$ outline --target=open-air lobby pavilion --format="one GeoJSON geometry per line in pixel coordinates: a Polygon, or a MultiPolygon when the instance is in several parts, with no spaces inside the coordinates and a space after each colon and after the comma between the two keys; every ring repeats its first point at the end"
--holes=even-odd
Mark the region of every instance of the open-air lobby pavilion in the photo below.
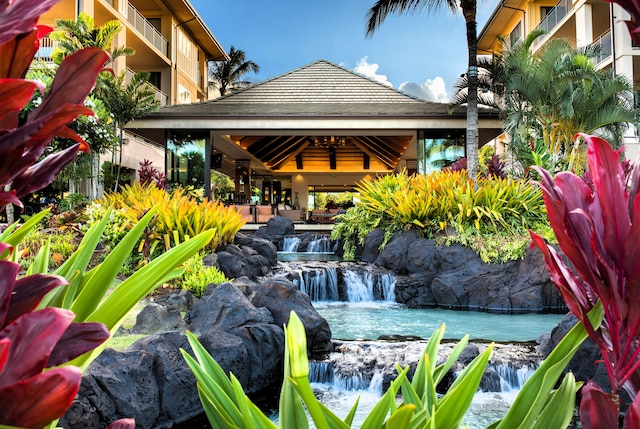
{"type": "MultiPolygon", "coordinates": [[[[235,180],[235,193],[228,196],[229,201],[239,206],[250,203],[252,187],[262,190],[258,205],[273,207],[271,215],[277,208],[304,212],[287,212],[296,221],[312,206],[314,192],[348,192],[361,180],[400,171],[424,172],[429,170],[428,147],[445,142],[464,148],[466,125],[466,110],[463,106],[450,112],[449,104],[425,101],[401,92],[324,60],[318,61],[214,100],[202,103],[167,106],[142,119],[130,123],[127,129],[166,148],[166,171],[170,181],[210,188],[210,168],[226,173],[235,180]]],[[[502,123],[496,110],[481,109],[479,115],[479,144],[484,145],[502,132],[502,123]]],[[[262,223],[270,215],[265,210],[263,218],[254,206],[251,219],[262,223]]]]}

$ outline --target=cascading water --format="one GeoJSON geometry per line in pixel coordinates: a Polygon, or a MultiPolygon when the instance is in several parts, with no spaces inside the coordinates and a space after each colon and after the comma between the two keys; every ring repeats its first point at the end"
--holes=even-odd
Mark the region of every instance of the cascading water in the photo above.
{"type": "Polygon", "coordinates": [[[298,279],[291,279],[298,286],[302,292],[307,294],[311,300],[316,302],[339,301],[338,282],[338,278],[337,271],[335,266],[328,266],[326,267],[319,267],[313,270],[307,271],[298,271],[298,279]]]}
{"type": "Polygon", "coordinates": [[[330,238],[326,236],[322,236],[324,237],[317,238],[309,242],[307,249],[307,253],[334,253],[336,249],[332,248],[330,238]]]}
{"type": "Polygon", "coordinates": [[[396,279],[392,274],[386,273],[380,275],[376,275],[369,271],[358,272],[351,270],[345,270],[343,274],[345,283],[348,301],[352,303],[379,301],[395,302],[395,285],[396,279]]]}
{"type": "Polygon", "coordinates": [[[500,376],[500,392],[510,392],[519,390],[530,377],[538,366],[532,366],[526,365],[519,368],[515,368],[505,363],[494,365],[490,367],[500,376]]]}
{"type": "Polygon", "coordinates": [[[283,242],[283,249],[282,251],[286,253],[292,253],[297,252],[297,251],[300,241],[299,237],[284,237],[283,242]]]}

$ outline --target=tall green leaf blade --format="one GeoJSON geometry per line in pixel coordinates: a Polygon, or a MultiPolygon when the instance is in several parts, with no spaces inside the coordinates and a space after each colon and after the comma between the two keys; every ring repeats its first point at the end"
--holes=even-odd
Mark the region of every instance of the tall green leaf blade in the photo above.
{"type": "Polygon", "coordinates": [[[51,244],[51,238],[49,238],[43,246],[39,250],[37,254],[32,263],[27,270],[26,275],[40,274],[44,274],[48,273],[49,259],[51,244]]]}
{"type": "Polygon", "coordinates": [[[435,412],[430,419],[437,419],[438,427],[451,428],[457,428],[461,424],[468,409],[478,389],[481,380],[493,350],[493,343],[488,348],[471,362],[456,379],[445,395],[440,400],[435,412]]]}
{"type": "Polygon", "coordinates": [[[104,323],[112,333],[117,329],[121,321],[137,302],[155,288],[162,279],[166,278],[167,274],[173,271],[175,267],[183,262],[202,248],[213,238],[214,231],[205,231],[173,248],[140,269],[119,285],[113,291],[95,311],[85,319],[89,321],[94,321],[104,323]]]}
{"type": "Polygon", "coordinates": [[[416,409],[415,405],[408,404],[402,406],[394,413],[390,417],[385,423],[383,427],[388,429],[407,428],[409,427],[409,424],[416,409]]]}
{"type": "Polygon", "coordinates": [[[157,211],[157,206],[149,210],[127,234],[122,239],[110,253],[103,262],[84,275],[81,290],[77,297],[74,301],[71,309],[76,315],[75,321],[83,321],[95,310],[102,300],[106,293],[142,235],[146,227],[157,211]]]}
{"type": "Polygon", "coordinates": [[[409,366],[401,371],[395,380],[391,384],[388,390],[376,404],[363,423],[360,429],[377,429],[382,426],[388,414],[390,414],[396,407],[395,399],[398,391],[404,380],[406,379],[409,368],[409,366]]]}
{"type": "MultiPolygon", "coordinates": [[[[582,323],[577,323],[565,336],[522,387],[516,398],[506,414],[495,427],[501,429],[528,428],[535,419],[544,405],[548,395],[569,362],[588,335],[582,323]]],[[[598,328],[604,315],[603,304],[599,301],[589,313],[589,318],[594,330],[598,328]]]]}
{"type": "Polygon", "coordinates": [[[556,391],[551,394],[549,400],[537,419],[532,429],[548,429],[546,428],[562,429],[566,428],[571,422],[573,416],[574,406],[576,399],[576,385],[574,375],[569,372],[565,376],[561,385],[556,391]]]}
{"type": "Polygon", "coordinates": [[[445,363],[437,367],[433,373],[433,383],[437,386],[446,374],[451,368],[454,364],[464,349],[467,345],[469,340],[469,335],[467,334],[459,341],[454,349],[450,355],[445,362],[445,363]]]}

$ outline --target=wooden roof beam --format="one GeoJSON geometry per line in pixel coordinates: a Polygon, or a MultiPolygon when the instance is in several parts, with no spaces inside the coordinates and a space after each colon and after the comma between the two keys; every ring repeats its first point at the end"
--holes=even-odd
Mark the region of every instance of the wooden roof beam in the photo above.
{"type": "Polygon", "coordinates": [[[386,157],[382,158],[370,150],[369,149],[366,145],[359,141],[360,140],[353,139],[352,142],[353,144],[366,154],[373,158],[378,159],[382,164],[386,165],[389,169],[393,169],[395,167],[395,163],[391,163],[386,157]]]}
{"type": "Polygon", "coordinates": [[[286,157],[278,162],[269,163],[268,166],[274,170],[278,170],[284,165],[292,159],[296,157],[310,145],[310,140],[306,139],[308,140],[303,143],[286,157]]]}

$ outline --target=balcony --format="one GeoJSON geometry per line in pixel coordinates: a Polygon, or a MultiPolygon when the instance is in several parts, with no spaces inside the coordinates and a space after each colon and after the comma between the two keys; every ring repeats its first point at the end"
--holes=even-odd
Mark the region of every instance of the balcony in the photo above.
{"type": "Polygon", "coordinates": [[[38,60],[47,63],[53,63],[52,54],[56,46],[57,42],[53,41],[49,37],[45,37],[40,40],[40,46],[34,57],[34,60],[38,60]]]}
{"type": "Polygon", "coordinates": [[[594,65],[597,66],[611,58],[612,54],[612,38],[610,30],[604,33],[595,40],[591,45],[599,47],[598,54],[593,60],[594,65]]]}
{"type": "Polygon", "coordinates": [[[168,42],[156,28],[136,9],[129,3],[127,11],[127,21],[132,24],[137,31],[159,51],[166,57],[168,57],[168,42]]]}
{"type": "MultiPolygon", "coordinates": [[[[568,15],[571,10],[573,6],[571,0],[561,0],[544,18],[536,28],[535,30],[541,29],[547,34],[551,34],[552,32],[563,18],[568,15]]],[[[541,44],[544,37],[539,37],[534,43],[534,48],[541,44]]]]}
{"type": "MultiPolygon", "coordinates": [[[[160,106],[167,106],[168,96],[162,92],[162,91],[151,84],[149,84],[150,88],[155,91],[155,99],[158,100],[160,106]]],[[[125,74],[125,81],[127,84],[130,83],[133,76],[135,72],[128,68],[127,67],[125,74]]]]}

